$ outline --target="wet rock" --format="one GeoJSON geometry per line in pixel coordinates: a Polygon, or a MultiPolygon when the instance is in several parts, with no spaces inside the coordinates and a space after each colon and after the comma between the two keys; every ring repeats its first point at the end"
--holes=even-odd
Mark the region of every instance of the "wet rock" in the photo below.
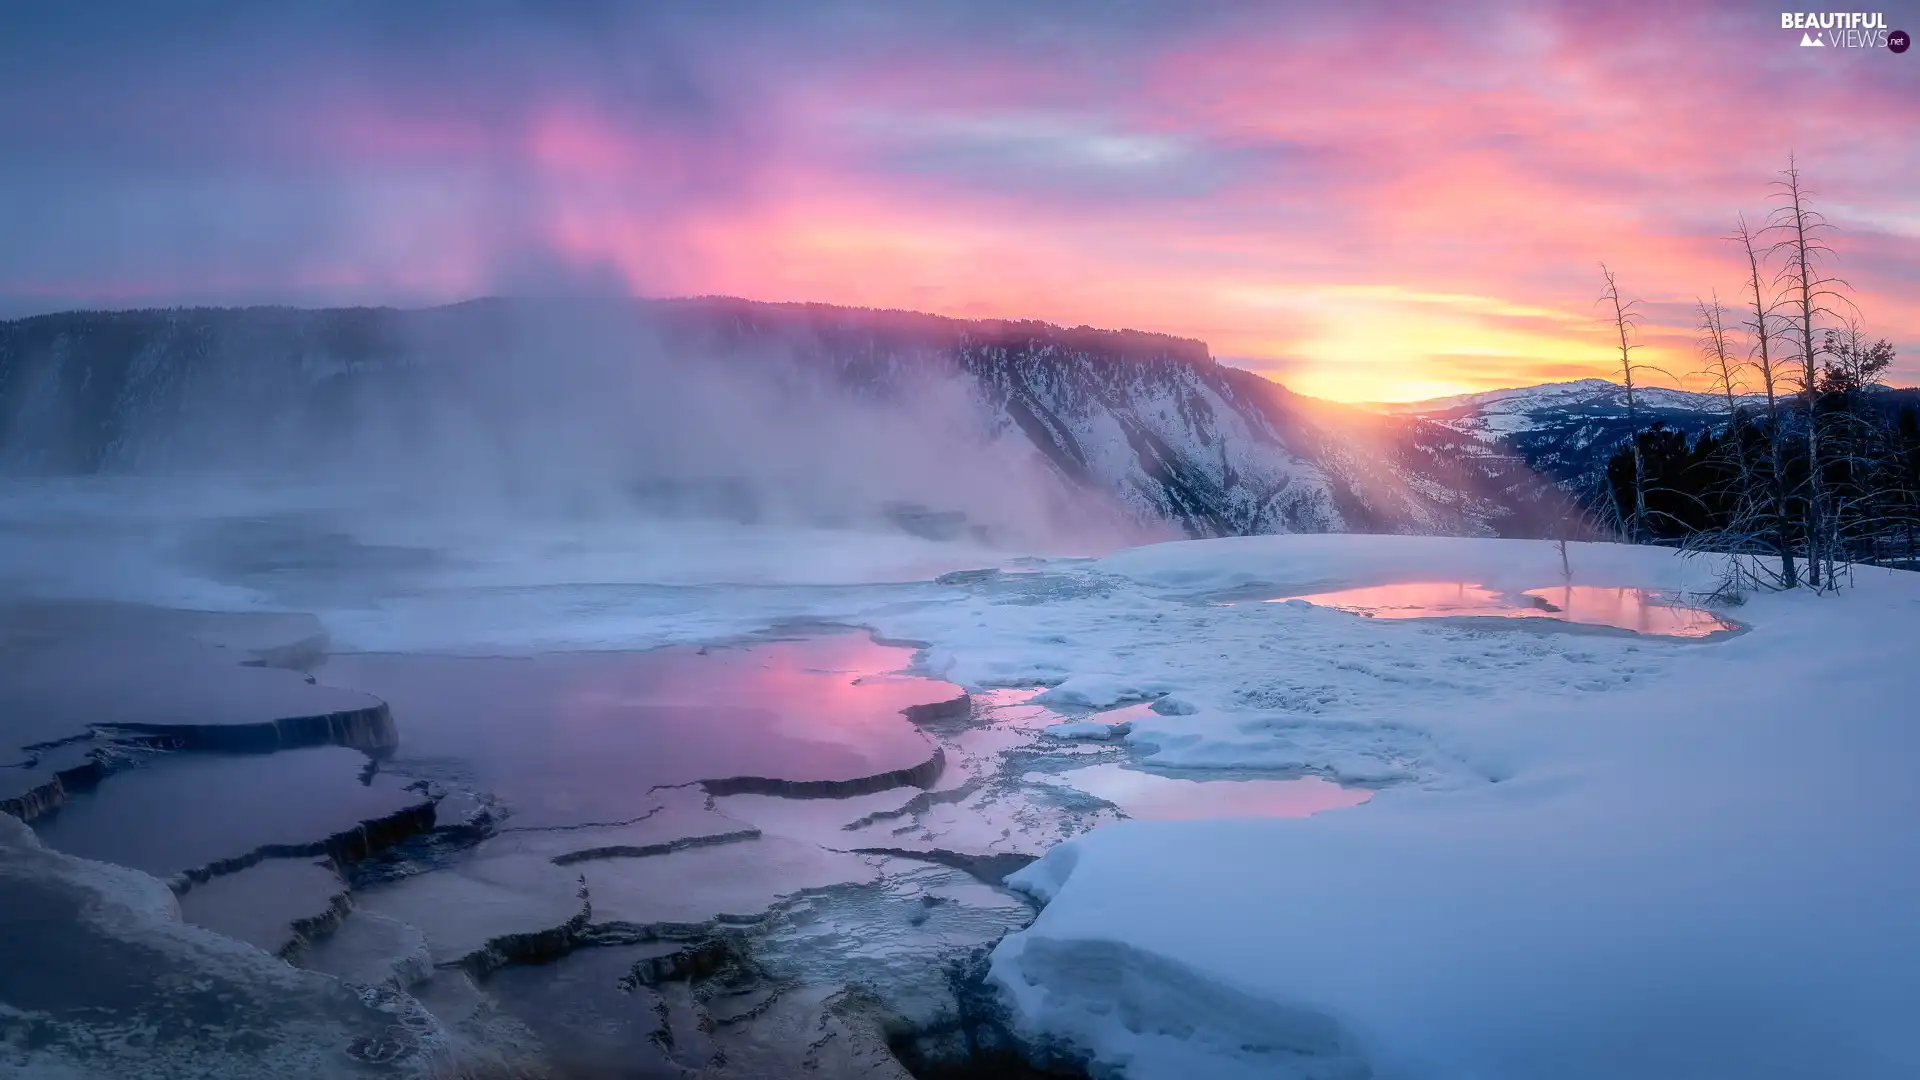
{"type": "Polygon", "coordinates": [[[459,1066],[445,1029],[408,997],[355,990],[331,978],[296,969],[258,949],[180,921],[173,895],[160,881],[139,871],[78,859],[47,849],[15,817],[0,815],[0,1007],[0,1074],[146,1078],[266,1075],[326,1078],[367,1076],[420,1077],[444,1075],[459,1066]]]}

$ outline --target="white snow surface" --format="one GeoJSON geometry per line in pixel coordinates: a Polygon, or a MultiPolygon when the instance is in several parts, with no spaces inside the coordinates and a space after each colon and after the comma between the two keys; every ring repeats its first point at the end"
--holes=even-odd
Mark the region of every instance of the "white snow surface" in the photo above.
{"type": "MultiPolygon", "coordinates": [[[[1030,1038],[1066,1046],[1136,1080],[1248,1077],[1503,1078],[1890,1077],[1920,1074],[1920,1050],[1907,1033],[1920,996],[1920,846],[1911,827],[1920,804],[1909,766],[1920,740],[1909,714],[1920,687],[1911,652],[1920,621],[1920,580],[1874,570],[1838,596],[1762,596],[1738,611],[1750,633],[1706,644],[1450,630],[1348,619],[1390,647],[1366,652],[1364,682],[1399,668],[1487,676],[1478,693],[1436,683],[1367,721],[1353,711],[1352,743],[1385,726],[1418,727],[1486,770],[1470,781],[1389,787],[1365,806],[1300,819],[1118,823],[1062,845],[1011,881],[1048,902],[1037,922],[996,949],[992,970],[1030,1038]],[[1590,691],[1559,677],[1576,643],[1602,677],[1590,691]]],[[[1355,537],[1345,560],[1314,538],[1162,546],[1125,553],[1100,565],[1144,581],[1191,586],[1297,575],[1360,582],[1461,573],[1515,581],[1538,571],[1551,546],[1355,537]]],[[[1700,567],[1651,550],[1576,548],[1576,576],[1667,588],[1700,567]]],[[[1207,641],[1248,657],[1245,637],[1207,641]]],[[[1243,761],[1263,751],[1253,724],[1243,761]]]]}
{"type": "MultiPolygon", "coordinates": [[[[1505,389],[1378,406],[1382,411],[1422,415],[1470,408],[1488,416],[1574,407],[1613,406],[1624,408],[1625,386],[1605,379],[1589,378],[1564,382],[1505,389]]],[[[1640,386],[1635,389],[1637,403],[1643,407],[1705,412],[1724,412],[1724,394],[1686,391],[1659,387],[1640,386]]],[[[1764,396],[1736,391],[1736,400],[1747,405],[1764,401],[1764,396]]]]}
{"type": "MultiPolygon", "coordinates": [[[[1563,423],[1580,415],[1626,415],[1626,387],[1605,379],[1590,378],[1573,381],[1490,391],[1404,403],[1381,404],[1374,407],[1390,414],[1419,416],[1490,444],[1509,436],[1563,423]]],[[[1659,410],[1723,417],[1728,407],[1725,395],[1639,385],[1634,392],[1636,406],[1643,410],[1659,410]]],[[[1736,391],[1735,400],[1743,409],[1764,406],[1764,395],[1736,391]]]]}

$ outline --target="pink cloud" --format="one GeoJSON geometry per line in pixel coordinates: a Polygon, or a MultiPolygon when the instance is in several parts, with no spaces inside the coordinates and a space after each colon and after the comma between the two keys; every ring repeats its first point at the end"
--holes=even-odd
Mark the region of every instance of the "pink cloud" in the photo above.
{"type": "MultiPolygon", "coordinates": [[[[1661,316],[1646,326],[1649,362],[1690,371],[1692,300],[1712,290],[1736,300],[1743,266],[1724,238],[1738,212],[1764,221],[1769,183],[1793,151],[1842,231],[1835,245],[1870,324],[1902,346],[1905,378],[1920,376],[1920,308],[1912,302],[1920,217],[1908,179],[1920,173],[1920,69],[1884,52],[1800,50],[1767,12],[1638,4],[1602,8],[1353,6],[1334,12],[1267,11],[1095,39],[919,36],[816,44],[818,55],[747,35],[711,62],[727,92],[688,106],[641,107],[556,65],[526,97],[491,91],[471,106],[456,86],[330,87],[302,94],[275,152],[364,186],[325,246],[288,251],[283,286],[324,279],[329,297],[406,283],[411,297],[489,288],[516,261],[558,261],[649,294],[723,293],[1149,328],[1206,338],[1218,354],[1279,368],[1304,391],[1369,400],[1609,369],[1595,298],[1603,259],[1661,316]]],[[[217,257],[181,267],[176,279],[216,292],[231,274],[217,257]]],[[[47,283],[0,264],[0,288],[19,293],[47,283]]]]}

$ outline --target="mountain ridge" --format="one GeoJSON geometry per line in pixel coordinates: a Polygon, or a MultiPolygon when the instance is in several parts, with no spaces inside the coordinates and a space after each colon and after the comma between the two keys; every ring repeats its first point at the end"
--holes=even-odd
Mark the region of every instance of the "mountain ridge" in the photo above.
{"type": "MultiPolygon", "coordinates": [[[[660,404],[643,399],[621,414],[603,391],[675,385],[701,373],[735,372],[734,384],[758,386],[790,367],[829,377],[835,395],[881,407],[909,402],[931,385],[961,388],[969,415],[994,446],[1028,447],[1074,486],[1103,493],[1143,520],[1167,521],[1191,537],[1297,531],[1397,531],[1476,534],[1536,532],[1555,496],[1507,457],[1460,444],[1458,433],[1416,417],[1391,417],[1304,397],[1256,374],[1217,362],[1202,341],[1147,331],[1067,327],[1033,320],[973,320],[903,311],[706,297],[654,300],[489,298],[430,308],[173,308],[51,313],[0,322],[0,470],[59,474],[164,470],[237,453],[259,463],[349,454],[347,438],[375,417],[395,428],[425,430],[455,401],[473,413],[462,422],[487,434],[512,423],[522,402],[568,394],[590,419],[566,424],[614,436],[660,404]],[[633,378],[633,357],[671,357],[633,378]]],[[[802,397],[762,403],[761,414],[783,423],[823,401],[802,397]]],[[[750,441],[752,424],[718,413],[712,423],[750,441]]],[[[546,452],[524,442],[514,454],[546,452]]]]}
{"type": "MultiPolygon", "coordinates": [[[[1394,414],[1426,415],[1455,409],[1478,408],[1516,403],[1542,405],[1552,402],[1585,404],[1604,398],[1624,397],[1624,385],[1598,376],[1580,379],[1509,387],[1407,402],[1367,403],[1363,407],[1394,414]]],[[[1644,396],[1646,407],[1708,411],[1726,408],[1725,395],[1714,392],[1687,391],[1670,388],[1644,386],[1635,388],[1636,396],[1644,396]]],[[[1764,400],[1764,394],[1736,393],[1735,402],[1747,404],[1764,400]]]]}

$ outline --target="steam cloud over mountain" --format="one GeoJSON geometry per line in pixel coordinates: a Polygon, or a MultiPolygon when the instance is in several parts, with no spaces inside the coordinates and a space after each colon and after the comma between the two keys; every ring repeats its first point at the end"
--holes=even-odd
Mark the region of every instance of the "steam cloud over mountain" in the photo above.
{"type": "Polygon", "coordinates": [[[49,315],[0,324],[0,461],[9,472],[267,476],[380,489],[418,508],[511,514],[640,515],[903,529],[928,537],[1091,551],[1165,536],[1347,530],[1464,533],[1534,530],[1553,494],[1511,463],[1443,426],[1318,403],[1211,360],[1204,343],[1156,334],[719,299],[651,302],[605,300],[479,301],[437,309],[202,309],[49,315]]]}

